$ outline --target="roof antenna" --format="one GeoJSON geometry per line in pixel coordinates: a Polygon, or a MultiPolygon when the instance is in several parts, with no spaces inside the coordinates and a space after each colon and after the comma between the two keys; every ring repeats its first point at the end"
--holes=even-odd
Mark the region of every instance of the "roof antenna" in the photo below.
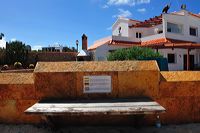
{"type": "Polygon", "coordinates": [[[181,7],[182,10],[186,10],[186,6],[187,8],[186,4],[182,4],[181,7]]]}
{"type": "Polygon", "coordinates": [[[162,14],[163,13],[168,13],[169,8],[170,10],[171,4],[172,3],[168,4],[163,8],[162,14]]]}

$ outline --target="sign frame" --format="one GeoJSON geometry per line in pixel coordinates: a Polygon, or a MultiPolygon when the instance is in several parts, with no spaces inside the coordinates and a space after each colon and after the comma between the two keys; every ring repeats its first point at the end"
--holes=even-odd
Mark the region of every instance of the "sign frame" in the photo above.
{"type": "Polygon", "coordinates": [[[112,91],[112,77],[108,75],[97,75],[93,76],[84,76],[83,79],[83,91],[85,94],[100,93],[111,93],[112,91]]]}

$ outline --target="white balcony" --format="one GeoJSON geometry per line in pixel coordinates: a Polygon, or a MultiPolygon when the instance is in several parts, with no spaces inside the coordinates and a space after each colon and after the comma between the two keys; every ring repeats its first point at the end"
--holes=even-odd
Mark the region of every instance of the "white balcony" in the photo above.
{"type": "Polygon", "coordinates": [[[144,42],[152,40],[160,39],[161,38],[165,38],[165,34],[163,33],[161,34],[157,34],[148,36],[141,38],[141,41],[144,42]]]}
{"type": "Polygon", "coordinates": [[[114,40],[121,41],[130,41],[129,37],[125,37],[118,35],[120,36],[112,36],[113,41],[114,40]]]}

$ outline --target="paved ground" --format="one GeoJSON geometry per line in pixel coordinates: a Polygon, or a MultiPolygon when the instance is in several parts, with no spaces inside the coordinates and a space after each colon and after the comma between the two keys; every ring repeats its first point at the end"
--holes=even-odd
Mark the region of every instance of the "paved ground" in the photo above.
{"type": "Polygon", "coordinates": [[[194,124],[182,125],[174,126],[176,125],[170,126],[163,126],[162,128],[158,129],[154,127],[145,127],[138,129],[133,128],[129,127],[73,127],[63,128],[56,131],[51,130],[49,127],[42,126],[24,125],[6,125],[2,124],[1,126],[0,124],[0,133],[200,133],[200,124],[194,124]]]}

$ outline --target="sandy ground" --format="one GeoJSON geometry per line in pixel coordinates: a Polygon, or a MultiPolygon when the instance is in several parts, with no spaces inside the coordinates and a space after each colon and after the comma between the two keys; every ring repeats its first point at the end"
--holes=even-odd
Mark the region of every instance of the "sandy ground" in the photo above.
{"type": "Polygon", "coordinates": [[[7,125],[1,124],[0,127],[0,133],[200,133],[200,124],[195,124],[181,125],[163,126],[162,128],[158,129],[154,127],[144,127],[137,129],[130,127],[68,127],[55,130],[53,130],[50,128],[46,126],[42,126],[26,125],[7,125]]]}

